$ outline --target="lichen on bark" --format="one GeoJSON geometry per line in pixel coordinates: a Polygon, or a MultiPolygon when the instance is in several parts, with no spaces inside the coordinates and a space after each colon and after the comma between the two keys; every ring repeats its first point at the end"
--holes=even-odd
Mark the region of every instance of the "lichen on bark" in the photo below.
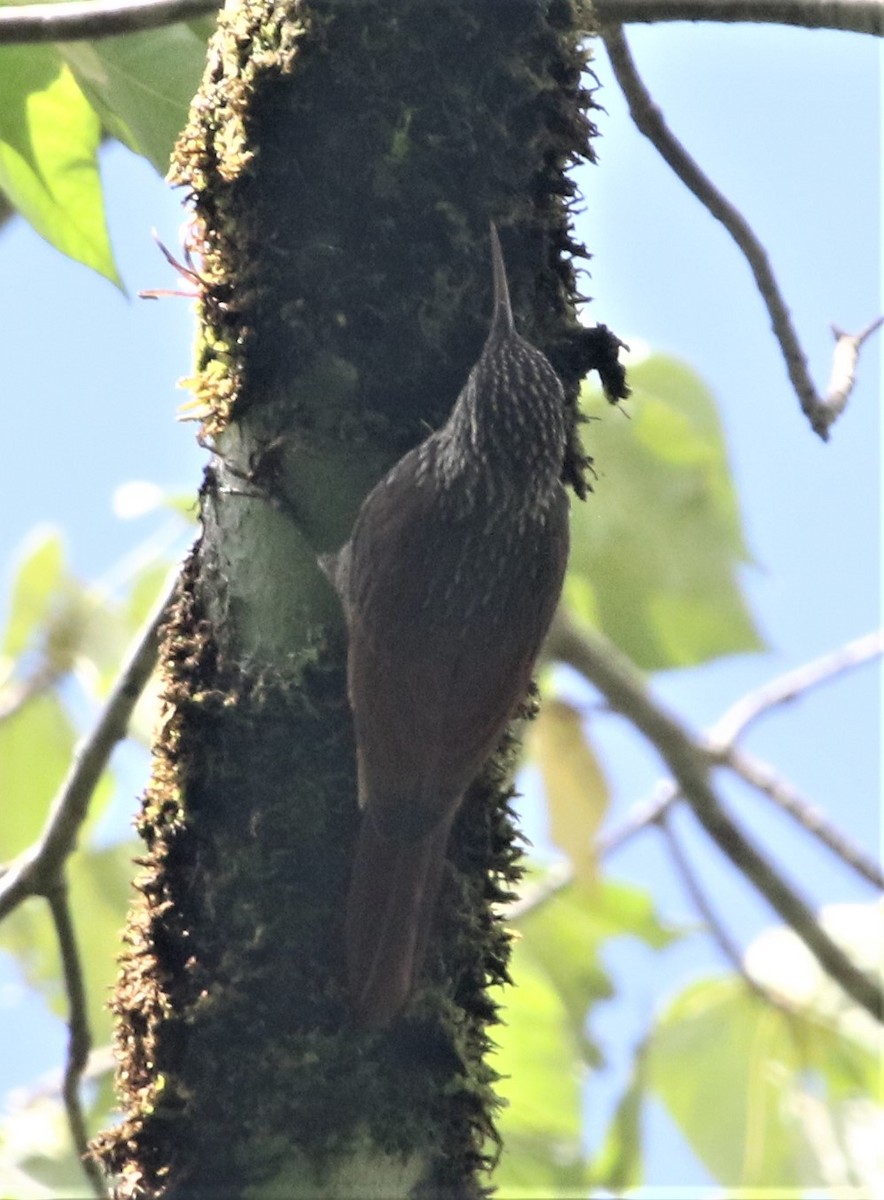
{"type": "Polygon", "coordinates": [[[222,12],[202,84],[175,154],[172,177],[187,190],[201,288],[194,410],[215,453],[201,489],[202,534],[186,565],[160,653],[165,707],[139,826],[146,847],[114,1000],[124,1120],[97,1143],[123,1197],[406,1194],[468,1197],[482,1194],[494,1154],[495,1074],[489,1053],[498,1004],[488,987],[507,980],[508,939],[492,908],[518,880],[518,855],[509,807],[517,744],[515,730],[469,793],[453,835],[440,915],[421,986],[403,1019],[387,1033],[366,1035],[349,1027],[343,993],[341,924],[350,853],[358,819],[340,614],[315,558],[344,541],[361,497],[388,464],[445,418],[483,342],[491,303],[486,234],[490,218],[502,229],[519,329],[551,357],[564,382],[573,430],[565,475],[580,491],[585,463],[576,434],[576,394],[581,377],[599,362],[599,344],[575,322],[570,164],[590,156],[589,92],[572,0],[293,0],[286,5],[247,0],[222,12]]]}

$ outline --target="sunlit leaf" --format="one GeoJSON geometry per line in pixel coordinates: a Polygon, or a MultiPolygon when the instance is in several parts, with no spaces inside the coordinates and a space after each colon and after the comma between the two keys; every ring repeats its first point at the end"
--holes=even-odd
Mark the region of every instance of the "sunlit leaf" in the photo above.
{"type": "Polygon", "coordinates": [[[528,751],[540,769],[548,812],[551,839],[569,859],[577,877],[594,879],[597,867],[594,851],[594,838],[607,812],[609,797],[607,782],[588,738],[581,714],[572,705],[551,697],[545,701],[538,718],[530,728],[528,751]]]}
{"type": "Polygon", "coordinates": [[[742,979],[732,977],[698,982],[679,995],[659,1020],[648,1046],[647,1086],[658,1095],[700,1159],[724,1186],[781,1187],[850,1186],[882,1156],[869,1154],[870,1146],[884,1144],[884,1112],[869,1100],[880,1065],[880,1042],[877,1051],[839,1032],[812,1012],[786,1012],[772,1007],[750,991],[742,979]],[[845,1091],[845,1079],[853,1078],[852,1094],[845,1091]]]}
{"type": "MultiPolygon", "coordinates": [[[[70,1133],[66,1123],[63,1107],[58,1099],[42,1094],[25,1103],[15,1106],[0,1123],[0,1194],[25,1200],[48,1200],[58,1194],[24,1169],[24,1163],[33,1158],[49,1161],[62,1161],[70,1152],[70,1133]]],[[[87,1195],[81,1167],[78,1180],[70,1179],[72,1197],[87,1195]]]]}
{"type": "Polygon", "coordinates": [[[60,533],[52,527],[40,527],[31,534],[24,545],[12,587],[8,619],[3,638],[3,653],[13,659],[21,654],[33,638],[34,632],[46,618],[55,593],[65,575],[65,559],[63,542],[60,533]]]}
{"type": "Polygon", "coordinates": [[[109,598],[84,588],[80,592],[78,641],[76,647],[80,680],[91,697],[102,701],[116,680],[121,663],[132,640],[124,606],[109,598]]]}
{"type": "Polygon", "coordinates": [[[593,891],[581,901],[585,920],[591,926],[597,939],[619,935],[636,937],[654,949],[662,949],[683,935],[684,930],[672,924],[663,922],[655,910],[653,897],[649,891],[629,884],[607,879],[600,888],[593,891]]]}
{"type": "MultiPolygon", "coordinates": [[[[123,613],[130,640],[142,634],[147,620],[154,612],[162,596],[168,592],[171,582],[170,563],[158,562],[144,567],[133,579],[123,613]]],[[[144,746],[149,746],[161,712],[160,683],[159,674],[155,671],[140,696],[130,718],[128,735],[144,746]]]]}
{"type": "Polygon", "coordinates": [[[42,237],[66,255],[90,267],[119,285],[107,232],[97,154],[101,133],[99,118],[54,46],[0,46],[0,189],[42,237]]]}
{"type": "MultiPolygon", "coordinates": [[[[818,1017],[856,1042],[884,1052],[884,1031],[871,1015],[854,1003],[823,969],[816,958],[792,930],[782,926],[775,926],[764,931],[748,947],[745,957],[747,968],[752,975],[789,1004],[818,1017]]],[[[831,904],[821,909],[819,919],[822,926],[858,966],[872,973],[879,973],[884,959],[884,901],[867,904],[831,904]]]]}
{"type": "MultiPolygon", "coordinates": [[[[125,919],[132,868],[133,847],[128,844],[95,851],[81,851],[71,857],[68,870],[70,903],[77,944],[83,969],[89,1019],[94,1041],[101,1042],[111,1039],[111,1018],[106,1001],[116,972],[115,964],[120,945],[119,936],[125,919]]],[[[34,897],[13,911],[0,925],[0,947],[15,957],[27,983],[39,991],[52,1011],[62,1017],[68,1016],[68,1004],[61,974],[58,944],[47,904],[34,897]]]]}
{"type": "Polygon", "coordinates": [[[168,168],[171,151],[186,121],[191,100],[199,84],[206,58],[206,37],[195,27],[178,24],[165,28],[93,42],[64,43],[59,49],[110,132],[135,152],[146,157],[163,175],[168,168]]]}
{"type": "Polygon", "coordinates": [[[69,671],[81,655],[88,658],[103,670],[116,664],[125,645],[126,635],[125,624],[114,608],[94,591],[86,588],[67,571],[61,536],[53,529],[37,529],[28,540],[23,559],[13,583],[9,618],[4,637],[4,653],[11,659],[22,656],[28,650],[39,654],[43,660],[41,667],[57,678],[69,671]]]}
{"type": "Polygon", "coordinates": [[[741,980],[730,977],[697,983],[681,994],[660,1019],[650,1044],[648,1058],[648,1085],[660,1098],[699,1158],[724,1186],[766,1185],[784,1187],[795,1186],[803,1180],[809,1164],[802,1161],[801,1145],[780,1119],[782,1079],[794,1075],[799,1066],[795,1044],[789,1039],[784,1017],[753,994],[741,980]]]}
{"type": "Polygon", "coordinates": [[[55,1200],[55,1193],[43,1185],[19,1168],[5,1163],[2,1156],[3,1152],[2,1133],[0,1131],[0,1195],[14,1197],[18,1200],[55,1200]]]}
{"type": "MultiPolygon", "coordinates": [[[[612,990],[610,979],[599,958],[599,942],[595,928],[584,919],[591,904],[591,894],[600,890],[571,885],[553,899],[532,909],[519,919],[517,927],[521,936],[522,960],[528,958],[541,967],[556,991],[567,1018],[570,1035],[588,1062],[597,1063],[600,1057],[597,1049],[586,1033],[587,1016],[593,1004],[610,997],[612,990]]],[[[521,991],[521,976],[515,978],[521,991]]]]}
{"type": "Polygon", "coordinates": [[[552,898],[529,909],[517,922],[523,953],[543,968],[556,990],[567,1015],[571,1036],[589,1062],[598,1062],[598,1053],[585,1031],[587,1017],[592,1005],[611,996],[611,983],[599,955],[603,944],[615,936],[637,936],[655,948],[663,948],[678,934],[665,927],[656,916],[650,895],[640,889],[605,880],[597,885],[573,883],[562,889],[552,898]]]}
{"type": "Polygon", "coordinates": [[[686,366],[662,356],[653,356],[629,371],[633,394],[623,410],[611,409],[599,394],[588,391],[584,410],[594,418],[586,434],[598,476],[588,502],[572,508],[572,552],[565,597],[576,614],[602,630],[642,668],[655,669],[696,664],[726,654],[763,648],[740,589],[738,573],[748,560],[722,434],[712,397],[701,380],[686,366]]]}
{"type": "Polygon", "coordinates": [[[148,564],[139,571],[132,581],[126,601],[124,615],[129,634],[134,636],[143,626],[148,617],[158,603],[162,594],[170,585],[170,576],[171,564],[164,561],[148,564]]]}
{"type": "MultiPolygon", "coordinates": [[[[89,1197],[93,1194],[78,1158],[57,1086],[52,1089],[43,1083],[30,1094],[18,1094],[0,1121],[0,1195],[25,1200],[89,1197]]],[[[88,1129],[91,1133],[106,1125],[111,1112],[110,1089],[113,1067],[110,1056],[92,1054],[85,1082],[81,1088],[88,1129]],[[92,1066],[99,1058],[104,1064],[99,1070],[92,1066]]]]}
{"type": "Polygon", "coordinates": [[[581,1083],[584,1072],[579,1049],[571,1035],[559,995],[520,944],[515,945],[512,968],[518,987],[505,993],[505,1023],[496,1034],[500,1049],[491,1062],[504,1076],[497,1088],[508,1104],[498,1122],[505,1149],[494,1181],[500,1194],[508,1196],[531,1195],[560,1195],[563,1189],[583,1186],[586,1177],[581,1144],[581,1083]]]}
{"type": "Polygon", "coordinates": [[[69,867],[70,900],[77,928],[78,941],[84,965],[89,1017],[94,1042],[98,1044],[110,1041],[112,1032],[112,1018],[108,1004],[112,985],[117,973],[117,960],[121,946],[120,938],[131,896],[131,882],[134,871],[132,860],[137,851],[134,840],[101,849],[84,851],[72,857],[69,867]]]}
{"type": "Polygon", "coordinates": [[[0,725],[0,861],[7,862],[34,842],[40,834],[47,817],[50,804],[68,769],[75,740],[74,730],[56,695],[49,690],[33,697],[0,725]]]}
{"type": "MultiPolygon", "coordinates": [[[[760,981],[803,1015],[792,1031],[801,1048],[803,1071],[792,1087],[790,1112],[821,1179],[858,1182],[874,1195],[884,1174],[884,1032],[881,1025],[854,1001],[827,975],[794,932],[781,926],[764,931],[749,947],[745,957],[748,970],[760,981]]],[[[880,977],[884,951],[884,903],[831,904],[819,912],[820,924],[860,968],[880,977]]]]}
{"type": "Polygon", "coordinates": [[[591,1164],[591,1175],[594,1184],[619,1193],[642,1184],[644,1173],[641,1120],[645,1094],[644,1045],[636,1051],[631,1079],[618,1104],[598,1152],[593,1157],[591,1164]]]}

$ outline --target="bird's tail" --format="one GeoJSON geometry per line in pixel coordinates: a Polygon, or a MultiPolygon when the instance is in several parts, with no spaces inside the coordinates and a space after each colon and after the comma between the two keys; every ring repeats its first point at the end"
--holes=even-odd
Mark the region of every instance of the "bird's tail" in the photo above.
{"type": "Polygon", "coordinates": [[[369,813],[364,814],[358,840],[347,903],[346,934],[348,982],[352,1012],[357,1023],[367,1028],[381,1028],[393,1022],[405,1005],[421,967],[436,908],[451,825],[457,807],[421,839],[405,842],[388,839],[378,830],[369,813]]]}

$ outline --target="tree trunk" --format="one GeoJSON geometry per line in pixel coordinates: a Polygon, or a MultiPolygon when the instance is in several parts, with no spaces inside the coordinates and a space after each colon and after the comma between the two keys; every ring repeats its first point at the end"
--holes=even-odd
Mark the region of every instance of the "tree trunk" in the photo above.
{"type": "Polygon", "coordinates": [[[420,986],[401,1021],[384,1033],[363,1033],[349,1025],[343,987],[343,905],[357,820],[353,742],[344,678],[345,644],[338,603],[317,565],[317,555],[343,543],[362,496],[392,461],[444,420],[483,342],[490,310],[489,218],[501,228],[519,330],[548,354],[563,379],[573,428],[565,478],[582,490],[574,405],[579,378],[597,361],[598,341],[574,322],[568,217],[575,190],[564,169],[589,153],[588,105],[573,0],[293,0],[286,6],[248,0],[225,11],[172,170],[190,194],[201,298],[194,410],[216,451],[201,490],[202,533],[187,563],[161,652],[166,706],[139,828],[147,847],[115,996],[125,1120],[99,1140],[98,1153],[119,1179],[119,1197],[480,1196],[494,1152],[495,1072],[487,1058],[497,1006],[489,987],[507,979],[508,938],[492,909],[519,877],[508,805],[516,743],[514,733],[471,790],[454,830],[439,915],[420,986]]]}

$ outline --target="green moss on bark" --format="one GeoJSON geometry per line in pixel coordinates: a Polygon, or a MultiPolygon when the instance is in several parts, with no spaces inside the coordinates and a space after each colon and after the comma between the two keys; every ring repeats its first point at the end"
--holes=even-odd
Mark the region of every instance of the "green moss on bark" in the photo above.
{"type": "Polygon", "coordinates": [[[573,318],[574,274],[568,255],[584,253],[569,234],[569,211],[576,190],[565,169],[590,153],[589,95],[571,0],[321,0],[276,7],[251,0],[222,16],[203,84],[173,161],[173,178],[191,193],[196,221],[195,242],[205,260],[204,333],[195,388],[210,433],[259,406],[272,428],[277,405],[285,413],[285,429],[299,428],[311,439],[342,438],[359,447],[369,438],[393,456],[444,420],[484,340],[491,303],[486,226],[494,218],[503,233],[516,314],[523,334],[552,356],[572,400],[595,355],[573,318]]]}

